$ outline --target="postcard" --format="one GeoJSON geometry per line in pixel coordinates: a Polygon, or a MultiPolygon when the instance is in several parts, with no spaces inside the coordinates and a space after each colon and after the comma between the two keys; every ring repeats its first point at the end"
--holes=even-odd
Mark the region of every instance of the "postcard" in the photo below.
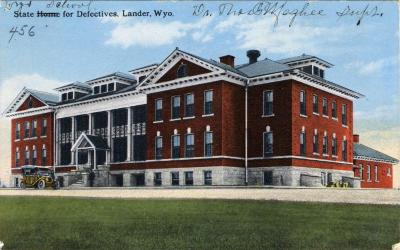
{"type": "Polygon", "coordinates": [[[395,1],[132,1],[58,0],[18,1],[0,0],[0,249],[371,249],[395,249],[400,240],[399,59],[399,4],[395,1]]]}

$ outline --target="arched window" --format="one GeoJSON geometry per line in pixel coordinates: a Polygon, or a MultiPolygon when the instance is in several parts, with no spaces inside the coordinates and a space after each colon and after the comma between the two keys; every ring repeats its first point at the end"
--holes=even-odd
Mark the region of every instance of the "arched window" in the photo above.
{"type": "Polygon", "coordinates": [[[32,97],[29,97],[28,106],[28,108],[32,108],[33,106],[33,104],[32,97]]]}
{"type": "Polygon", "coordinates": [[[181,64],[178,69],[177,72],[177,78],[186,77],[187,75],[187,65],[185,64],[181,64]]]}
{"type": "Polygon", "coordinates": [[[266,126],[266,130],[263,134],[263,153],[264,157],[267,157],[272,155],[273,151],[273,133],[270,128],[270,126],[266,126]]]}
{"type": "Polygon", "coordinates": [[[47,156],[47,152],[45,144],[43,144],[42,148],[41,163],[42,166],[46,166],[47,165],[46,162],[47,156]]]}
{"type": "Polygon", "coordinates": [[[20,159],[20,154],[18,146],[16,149],[15,167],[19,167],[20,159]]]}
{"type": "Polygon", "coordinates": [[[25,165],[29,165],[30,159],[30,152],[28,146],[26,146],[25,153],[25,160],[24,158],[25,162],[25,165]]]}

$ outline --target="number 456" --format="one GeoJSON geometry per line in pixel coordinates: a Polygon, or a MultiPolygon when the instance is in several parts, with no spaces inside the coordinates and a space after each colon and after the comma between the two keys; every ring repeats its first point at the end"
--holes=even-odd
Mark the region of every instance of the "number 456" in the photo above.
{"type": "Polygon", "coordinates": [[[29,26],[28,25],[24,25],[20,27],[16,26],[12,27],[10,31],[9,32],[11,35],[9,40],[9,44],[15,35],[16,34],[20,35],[21,36],[25,36],[23,35],[27,34],[32,37],[35,36],[35,32],[33,30],[35,26],[32,26],[28,29],[29,26]]]}

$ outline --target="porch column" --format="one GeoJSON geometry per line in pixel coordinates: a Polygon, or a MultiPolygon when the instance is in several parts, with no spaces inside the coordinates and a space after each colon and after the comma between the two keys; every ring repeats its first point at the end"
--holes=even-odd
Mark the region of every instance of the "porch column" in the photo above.
{"type": "MultiPolygon", "coordinates": [[[[76,134],[76,128],[75,130],[76,124],[76,120],[74,116],[72,117],[71,118],[71,145],[73,145],[76,139],[75,140],[76,134]]],[[[75,163],[75,158],[74,156],[75,152],[71,151],[71,165],[74,165],[75,163]]]]}
{"type": "Polygon", "coordinates": [[[109,154],[109,158],[108,156],[109,162],[112,162],[113,158],[112,160],[112,111],[110,110],[107,111],[108,116],[107,129],[107,143],[110,149],[106,154],[109,154]]]}
{"type": "Polygon", "coordinates": [[[127,108],[127,144],[127,161],[131,161],[132,151],[132,110],[130,106],[129,108],[127,108]]]}
{"type": "Polygon", "coordinates": [[[56,122],[56,129],[55,127],[56,135],[56,142],[55,149],[56,147],[55,154],[55,165],[59,166],[60,164],[60,135],[61,137],[60,131],[61,133],[60,126],[60,119],[57,119],[56,122]]]}
{"type": "Polygon", "coordinates": [[[92,122],[93,116],[92,118],[92,113],[89,113],[88,116],[88,130],[89,130],[88,134],[91,135],[92,133],[93,126],[92,122]]]}
{"type": "Polygon", "coordinates": [[[79,165],[78,156],[78,152],[79,152],[77,147],[75,154],[75,165],[77,170],[78,168],[78,163],[79,165]]]}
{"type": "Polygon", "coordinates": [[[97,170],[97,164],[96,153],[96,149],[95,148],[93,149],[94,157],[93,156],[94,161],[93,168],[97,170]]]}

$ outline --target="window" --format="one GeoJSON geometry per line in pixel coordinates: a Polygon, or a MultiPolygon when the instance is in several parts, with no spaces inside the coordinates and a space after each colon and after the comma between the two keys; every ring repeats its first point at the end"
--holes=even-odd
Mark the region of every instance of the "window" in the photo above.
{"type": "Polygon", "coordinates": [[[343,104],[342,107],[342,123],[343,125],[347,125],[347,109],[346,104],[343,104]]]}
{"type": "Polygon", "coordinates": [[[19,167],[20,161],[20,154],[18,146],[16,149],[15,167],[19,167]]]}
{"type": "Polygon", "coordinates": [[[33,106],[33,104],[32,97],[29,97],[28,106],[28,108],[32,108],[33,106]]]}
{"type": "Polygon", "coordinates": [[[63,101],[66,101],[67,99],[67,93],[63,93],[61,97],[62,102],[63,101]]]}
{"type": "Polygon", "coordinates": [[[378,173],[378,166],[375,166],[374,169],[374,176],[375,176],[374,180],[375,182],[379,182],[378,173]]]}
{"type": "Polygon", "coordinates": [[[205,132],[205,138],[204,142],[205,144],[204,151],[205,149],[204,155],[207,157],[209,157],[213,155],[213,149],[212,151],[213,141],[213,132],[205,132]]]}
{"type": "Polygon", "coordinates": [[[334,136],[332,139],[332,155],[336,156],[337,154],[337,140],[334,136]]]}
{"type": "Polygon", "coordinates": [[[342,142],[342,159],[343,161],[347,161],[347,141],[345,138],[342,142]]]}
{"type": "Polygon", "coordinates": [[[155,172],[154,175],[154,185],[157,186],[161,186],[162,184],[162,176],[161,172],[155,172]]]}
{"type": "Polygon", "coordinates": [[[47,165],[46,163],[47,155],[47,151],[45,145],[43,145],[42,151],[42,155],[41,164],[42,166],[46,166],[47,165]]]}
{"type": "Polygon", "coordinates": [[[264,185],[273,185],[273,171],[264,171],[264,185]]]}
{"type": "Polygon", "coordinates": [[[264,157],[271,156],[273,152],[273,133],[271,132],[265,132],[263,133],[264,135],[263,141],[264,145],[264,157]]]}
{"type": "Polygon", "coordinates": [[[37,159],[37,151],[35,146],[33,146],[32,157],[32,165],[36,165],[37,159]]]}
{"type": "Polygon", "coordinates": [[[185,172],[185,185],[193,185],[193,172],[191,171],[187,171],[189,172],[185,172]]]}
{"type": "Polygon", "coordinates": [[[162,99],[158,99],[156,100],[155,101],[155,121],[162,121],[162,112],[163,104],[162,99]]]}
{"type": "Polygon", "coordinates": [[[387,176],[391,176],[391,169],[390,166],[387,170],[387,176]]]}
{"type": "Polygon", "coordinates": [[[208,90],[204,92],[204,115],[213,114],[213,92],[212,90],[208,90]]]}
{"type": "Polygon", "coordinates": [[[24,138],[29,138],[30,123],[29,122],[25,122],[25,125],[24,138]]]}
{"type": "Polygon", "coordinates": [[[263,94],[263,114],[264,116],[268,116],[273,114],[273,91],[264,91],[263,94]]]}
{"type": "Polygon", "coordinates": [[[333,101],[332,104],[332,118],[337,118],[337,112],[336,101],[333,101]]]}
{"type": "Polygon", "coordinates": [[[114,83],[109,83],[108,86],[108,92],[114,91],[115,90],[114,85],[114,83]]]}
{"type": "Polygon", "coordinates": [[[320,69],[319,70],[319,76],[322,78],[324,78],[324,70],[320,69]]]}
{"type": "Polygon", "coordinates": [[[361,164],[359,164],[359,176],[361,181],[363,181],[363,165],[361,164]]]}
{"type": "Polygon", "coordinates": [[[328,116],[328,102],[326,98],[323,98],[322,105],[323,110],[322,111],[324,116],[328,116]]]}
{"type": "Polygon", "coordinates": [[[321,184],[324,186],[328,185],[327,184],[327,176],[325,172],[321,172],[321,184]]]}
{"type": "Polygon", "coordinates": [[[317,67],[313,66],[313,74],[319,76],[320,73],[319,72],[320,69],[317,67]]]}
{"type": "Polygon", "coordinates": [[[41,136],[46,136],[47,132],[47,119],[43,119],[41,125],[41,136]]]}
{"type": "Polygon", "coordinates": [[[187,134],[185,138],[185,157],[193,157],[194,155],[194,134],[187,134]]]}
{"type": "Polygon", "coordinates": [[[318,153],[318,145],[319,147],[318,142],[318,135],[316,132],[313,136],[313,153],[318,153]]]}
{"type": "Polygon", "coordinates": [[[212,185],[212,171],[204,171],[204,185],[212,185]]]}
{"type": "Polygon", "coordinates": [[[194,115],[194,95],[191,93],[185,95],[185,117],[193,117],[194,115]]]}
{"type": "Polygon", "coordinates": [[[302,155],[306,155],[306,135],[305,131],[302,131],[300,134],[300,154],[302,155]]]}
{"type": "Polygon", "coordinates": [[[323,154],[326,155],[328,154],[328,139],[327,135],[324,135],[323,140],[323,154]]]}
{"type": "Polygon", "coordinates": [[[371,170],[369,165],[367,165],[367,181],[369,181],[370,183],[371,179],[371,170]]]}
{"type": "Polygon", "coordinates": [[[17,123],[15,129],[15,138],[16,140],[20,139],[20,125],[21,124],[17,123]]]}
{"type": "Polygon", "coordinates": [[[177,78],[186,77],[187,75],[187,65],[185,64],[181,64],[178,69],[177,72],[177,78]]]}
{"type": "Polygon", "coordinates": [[[180,136],[178,135],[173,135],[172,138],[172,158],[179,158],[180,156],[180,136]]]}
{"type": "Polygon", "coordinates": [[[95,94],[99,94],[100,90],[100,87],[99,86],[95,86],[93,90],[94,95],[95,94]]]}
{"type": "Polygon", "coordinates": [[[179,184],[179,172],[171,172],[171,184],[175,186],[178,186],[179,184]]]}
{"type": "Polygon", "coordinates": [[[173,96],[171,102],[171,119],[176,119],[180,118],[180,96],[173,96]]]}
{"type": "Polygon", "coordinates": [[[300,114],[302,115],[306,115],[306,95],[305,91],[300,91],[300,114]]]}
{"type": "Polygon", "coordinates": [[[26,147],[25,154],[25,163],[23,164],[28,165],[29,165],[30,161],[30,152],[28,148],[29,147],[26,147]]]}
{"type": "Polygon", "coordinates": [[[73,92],[68,92],[68,100],[72,100],[73,98],[73,92]]]}
{"type": "Polygon", "coordinates": [[[32,129],[32,137],[36,137],[37,135],[36,131],[37,129],[37,122],[35,119],[32,124],[33,128],[32,129]]]}
{"type": "Polygon", "coordinates": [[[157,136],[156,139],[156,143],[155,141],[156,146],[155,153],[155,158],[158,159],[162,159],[162,153],[163,145],[162,138],[161,136],[157,136]]]}
{"type": "Polygon", "coordinates": [[[107,92],[107,84],[102,85],[100,86],[101,90],[101,93],[103,93],[107,92]]]}
{"type": "Polygon", "coordinates": [[[318,97],[317,95],[313,95],[313,113],[317,113],[319,112],[318,109],[318,97]]]}

